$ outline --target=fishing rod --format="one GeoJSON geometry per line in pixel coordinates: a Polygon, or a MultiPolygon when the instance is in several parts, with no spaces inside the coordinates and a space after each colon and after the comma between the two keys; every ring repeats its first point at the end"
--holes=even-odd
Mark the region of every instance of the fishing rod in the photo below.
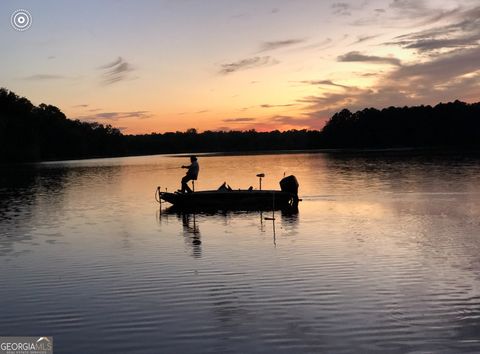
{"type": "Polygon", "coordinates": [[[180,169],[183,167],[165,167],[167,168],[155,169],[158,170],[171,170],[176,169],[180,169]]]}

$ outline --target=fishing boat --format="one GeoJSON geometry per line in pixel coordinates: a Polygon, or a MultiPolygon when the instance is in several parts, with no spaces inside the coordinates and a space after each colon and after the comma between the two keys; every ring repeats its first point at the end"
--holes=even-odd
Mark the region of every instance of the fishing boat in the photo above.
{"type": "Polygon", "coordinates": [[[156,199],[160,202],[167,202],[180,209],[217,209],[240,210],[271,210],[290,209],[297,208],[299,200],[298,195],[298,189],[299,185],[296,177],[292,175],[284,178],[280,181],[280,190],[261,190],[261,179],[265,174],[258,174],[260,181],[260,189],[240,189],[236,190],[231,188],[225,183],[216,190],[196,191],[190,193],[174,192],[176,193],[163,192],[157,187],[156,199]]]}

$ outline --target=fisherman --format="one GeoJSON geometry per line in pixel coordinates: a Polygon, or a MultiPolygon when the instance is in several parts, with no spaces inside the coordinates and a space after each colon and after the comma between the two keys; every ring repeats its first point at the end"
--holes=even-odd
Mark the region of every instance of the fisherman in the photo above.
{"type": "Polygon", "coordinates": [[[178,192],[186,193],[184,192],[191,193],[192,192],[191,188],[188,186],[188,182],[192,180],[194,181],[197,180],[198,175],[199,171],[199,165],[197,161],[197,157],[195,156],[191,156],[190,158],[191,164],[188,166],[183,165],[182,168],[188,169],[185,176],[182,178],[181,183],[181,188],[178,192]]]}

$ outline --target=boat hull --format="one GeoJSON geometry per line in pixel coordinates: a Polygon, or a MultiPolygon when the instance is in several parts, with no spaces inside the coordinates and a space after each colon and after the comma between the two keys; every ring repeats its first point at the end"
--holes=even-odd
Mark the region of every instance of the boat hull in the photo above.
{"type": "Polygon", "coordinates": [[[233,190],[231,191],[205,191],[189,193],[171,193],[163,192],[159,194],[162,200],[172,204],[177,208],[200,209],[218,209],[241,210],[266,210],[292,208],[297,207],[298,199],[294,194],[282,191],[266,190],[259,191],[257,190],[233,190]]]}

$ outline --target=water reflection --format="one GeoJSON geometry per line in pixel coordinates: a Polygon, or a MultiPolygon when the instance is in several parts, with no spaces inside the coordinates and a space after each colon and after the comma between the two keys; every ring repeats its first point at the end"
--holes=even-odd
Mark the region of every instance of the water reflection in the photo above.
{"type": "MultiPolygon", "coordinates": [[[[32,251],[27,249],[15,251],[15,243],[35,245],[32,234],[35,230],[32,226],[50,210],[60,209],[63,202],[63,192],[68,176],[68,170],[63,169],[45,171],[30,165],[21,165],[17,166],[0,166],[0,256],[8,254],[16,256],[32,251]]],[[[59,235],[56,231],[46,233],[52,237],[59,235]]],[[[55,220],[49,218],[48,222],[55,226],[55,220]]],[[[55,242],[51,238],[48,242],[55,242]]]]}
{"type": "Polygon", "coordinates": [[[181,219],[182,223],[184,236],[187,242],[191,243],[192,247],[192,254],[194,258],[201,258],[201,236],[199,226],[196,221],[196,215],[188,213],[182,213],[177,215],[179,219],[181,219]]]}
{"type": "Polygon", "coordinates": [[[172,168],[183,163],[184,157],[160,156],[68,162],[2,168],[0,175],[0,314],[0,332],[8,334],[49,332],[55,336],[59,352],[120,352],[128,347],[137,352],[217,352],[479,352],[480,255],[480,161],[467,157],[440,158],[428,156],[352,156],[329,154],[272,155],[201,157],[202,171],[196,189],[214,189],[225,180],[241,189],[256,184],[255,173],[265,170],[264,188],[275,189],[285,170],[299,178],[301,202],[297,213],[275,211],[275,220],[266,220],[273,212],[222,211],[213,213],[160,211],[152,196],[157,184],[176,189],[182,171],[172,168]],[[89,336],[88,345],[81,339],[89,336]],[[158,210],[158,223],[153,217],[158,210]]]}
{"type": "Polygon", "coordinates": [[[299,223],[299,213],[298,208],[273,211],[255,210],[242,211],[238,210],[219,210],[199,211],[195,212],[182,210],[172,206],[164,208],[162,206],[166,203],[162,203],[156,213],[157,220],[160,226],[165,226],[169,225],[171,221],[171,217],[175,217],[178,223],[182,225],[182,232],[187,244],[191,246],[192,250],[192,255],[196,258],[201,258],[202,233],[200,232],[202,220],[221,222],[222,227],[227,230],[231,228],[232,224],[238,221],[254,223],[258,219],[258,229],[260,233],[267,233],[271,234],[274,246],[276,244],[277,238],[277,227],[281,232],[282,236],[287,237],[296,236],[299,223]]]}

